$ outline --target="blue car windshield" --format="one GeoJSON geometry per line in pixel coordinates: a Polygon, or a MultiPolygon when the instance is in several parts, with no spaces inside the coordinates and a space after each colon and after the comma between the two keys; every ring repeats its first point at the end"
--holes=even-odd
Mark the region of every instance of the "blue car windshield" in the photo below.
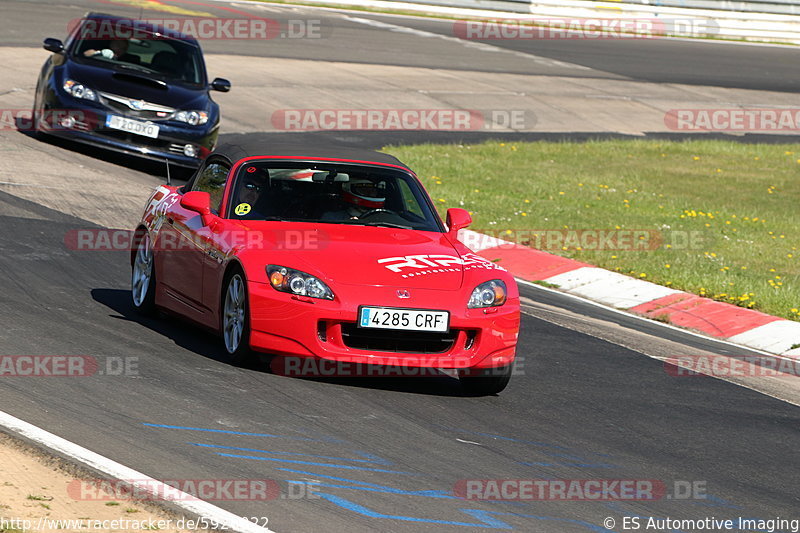
{"type": "Polygon", "coordinates": [[[163,79],[175,80],[193,85],[200,85],[206,82],[202,56],[198,47],[183,41],[147,34],[132,38],[97,39],[88,37],[83,38],[80,31],[72,49],[72,56],[78,60],[100,64],[121,70],[127,70],[163,79]]]}

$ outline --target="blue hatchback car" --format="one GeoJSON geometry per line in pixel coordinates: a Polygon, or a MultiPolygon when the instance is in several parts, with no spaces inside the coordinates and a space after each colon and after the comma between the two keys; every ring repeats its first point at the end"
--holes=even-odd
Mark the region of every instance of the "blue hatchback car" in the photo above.
{"type": "Polygon", "coordinates": [[[33,127],[37,133],[45,133],[108,149],[191,168],[197,167],[207,154],[214,149],[218,138],[220,118],[219,106],[210,96],[210,90],[226,92],[230,90],[230,82],[220,77],[208,82],[202,51],[196,39],[147,23],[99,13],[90,13],[80,20],[65,42],[52,38],[45,39],[44,48],[52,53],[43,66],[38,80],[33,111],[33,127]]]}

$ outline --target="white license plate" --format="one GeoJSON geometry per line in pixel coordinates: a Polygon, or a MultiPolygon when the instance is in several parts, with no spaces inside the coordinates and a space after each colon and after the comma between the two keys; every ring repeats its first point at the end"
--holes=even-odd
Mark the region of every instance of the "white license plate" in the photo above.
{"type": "Polygon", "coordinates": [[[106,119],[106,126],[110,128],[135,134],[151,138],[157,138],[159,133],[159,126],[151,123],[143,122],[115,115],[108,115],[106,119]]]}
{"type": "Polygon", "coordinates": [[[390,308],[361,306],[359,310],[359,327],[366,328],[424,331],[445,332],[449,331],[449,311],[438,311],[414,309],[390,308]]]}

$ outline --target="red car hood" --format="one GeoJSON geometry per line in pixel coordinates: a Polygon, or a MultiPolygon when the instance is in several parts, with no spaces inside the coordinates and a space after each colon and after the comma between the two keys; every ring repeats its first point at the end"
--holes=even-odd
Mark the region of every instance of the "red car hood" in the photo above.
{"type": "Polygon", "coordinates": [[[249,230],[264,233],[265,250],[258,253],[260,260],[305,271],[337,284],[456,290],[462,286],[463,270],[459,255],[442,233],[381,227],[335,224],[316,224],[252,221],[238,222],[249,230]]]}

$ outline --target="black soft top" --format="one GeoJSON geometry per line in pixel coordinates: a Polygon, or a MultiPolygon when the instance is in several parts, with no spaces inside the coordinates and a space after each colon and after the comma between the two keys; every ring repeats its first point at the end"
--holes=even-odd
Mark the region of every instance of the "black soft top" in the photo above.
{"type": "Polygon", "coordinates": [[[258,140],[250,140],[244,139],[233,142],[222,143],[215,149],[212,155],[222,155],[233,163],[248,157],[277,157],[289,159],[307,160],[330,159],[339,159],[386,165],[398,166],[411,171],[406,165],[393,156],[384,153],[355,148],[330,145],[325,145],[290,143],[280,144],[258,140]]]}

